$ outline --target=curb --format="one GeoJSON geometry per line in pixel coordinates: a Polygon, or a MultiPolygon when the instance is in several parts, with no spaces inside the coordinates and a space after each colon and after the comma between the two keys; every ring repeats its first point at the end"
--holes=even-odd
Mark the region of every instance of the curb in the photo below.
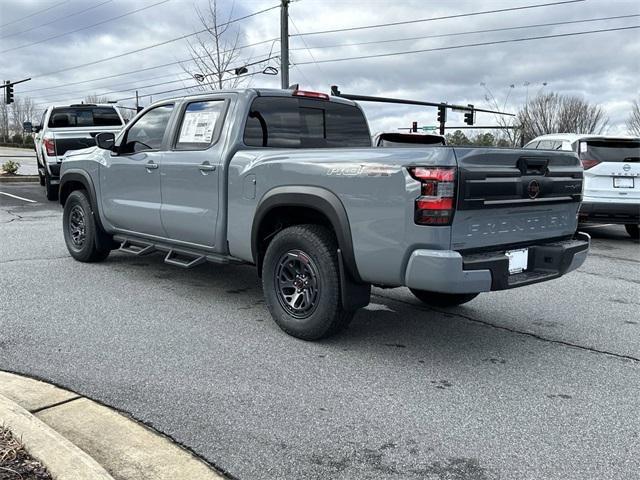
{"type": "Polygon", "coordinates": [[[49,471],[56,480],[114,480],[112,476],[90,456],[50,427],[16,403],[0,394],[0,419],[12,432],[17,438],[21,438],[28,452],[40,461],[49,471]]]}
{"type": "MultiPolygon", "coordinates": [[[[216,468],[168,436],[132,418],[127,414],[50,383],[18,374],[0,370],[0,422],[4,422],[18,436],[22,435],[27,450],[47,467],[56,480],[190,480],[223,480],[227,477],[216,468]],[[58,438],[79,450],[104,471],[107,476],[90,475],[62,476],[54,467],[46,453],[41,453],[42,439],[28,442],[22,426],[27,421],[44,427],[55,434],[55,438],[48,436],[44,445],[59,445],[58,438]],[[23,424],[9,420],[17,409],[22,414],[23,424]]],[[[76,460],[58,460],[58,464],[75,470],[76,460]]]]}
{"type": "Polygon", "coordinates": [[[39,177],[36,175],[18,175],[12,176],[0,175],[0,183],[39,183],[39,177]]]}

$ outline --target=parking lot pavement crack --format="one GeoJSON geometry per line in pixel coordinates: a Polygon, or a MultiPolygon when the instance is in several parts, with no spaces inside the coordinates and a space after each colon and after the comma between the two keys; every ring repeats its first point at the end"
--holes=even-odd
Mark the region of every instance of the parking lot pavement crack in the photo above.
{"type": "Polygon", "coordinates": [[[588,256],[593,256],[597,257],[604,258],[616,261],[635,263],[640,263],[640,259],[638,260],[627,258],[615,257],[617,256],[603,254],[590,251],[588,256]]]}
{"type": "Polygon", "coordinates": [[[373,296],[391,301],[409,305],[424,311],[431,311],[443,314],[451,315],[492,328],[530,337],[541,341],[578,349],[590,352],[609,356],[624,360],[628,360],[640,363],[640,358],[629,355],[621,354],[577,344],[562,340],[548,338],[532,332],[523,331],[489,322],[484,320],[477,319],[467,315],[450,311],[441,310],[436,308],[420,306],[413,303],[393,298],[383,295],[372,293],[373,296]]]}
{"type": "Polygon", "coordinates": [[[22,258],[12,259],[4,261],[0,261],[0,264],[4,264],[21,262],[38,261],[47,261],[61,259],[67,259],[71,257],[68,254],[63,256],[38,257],[26,258],[22,258]]]}
{"type": "Polygon", "coordinates": [[[622,277],[618,276],[613,276],[608,274],[604,274],[593,272],[589,272],[584,270],[580,270],[576,272],[579,274],[584,274],[599,277],[599,278],[612,279],[636,284],[640,284],[640,281],[632,279],[622,277]]]}
{"type": "Polygon", "coordinates": [[[71,398],[70,398],[48,405],[32,410],[30,410],[30,413],[34,414],[38,413],[72,402],[79,399],[83,398],[82,396],[78,395],[71,398]]]}

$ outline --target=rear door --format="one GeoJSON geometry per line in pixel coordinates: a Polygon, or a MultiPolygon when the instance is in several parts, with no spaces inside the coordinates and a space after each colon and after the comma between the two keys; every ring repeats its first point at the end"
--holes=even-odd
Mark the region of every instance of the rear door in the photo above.
{"type": "Polygon", "coordinates": [[[585,139],[578,141],[576,147],[585,170],[585,201],[598,202],[631,202],[636,203],[640,202],[640,139],[585,139]]]}
{"type": "Polygon", "coordinates": [[[520,244],[573,235],[577,226],[577,214],[581,199],[583,170],[574,152],[530,150],[455,148],[458,165],[458,190],[457,207],[452,225],[452,249],[462,250],[520,244]]]}
{"type": "Polygon", "coordinates": [[[136,120],[122,135],[118,142],[118,154],[105,150],[101,151],[104,157],[100,167],[100,180],[102,207],[105,217],[111,225],[122,231],[162,237],[167,237],[160,218],[161,198],[160,173],[163,151],[167,143],[167,128],[173,109],[173,104],[168,103],[149,110],[136,120]]]}
{"type": "Polygon", "coordinates": [[[220,140],[225,115],[231,100],[229,96],[220,95],[206,100],[188,102],[181,106],[171,147],[165,152],[160,170],[162,187],[162,197],[161,218],[168,237],[177,241],[209,247],[215,247],[215,234],[218,215],[220,184],[220,172],[224,151],[224,142],[220,140]]]}

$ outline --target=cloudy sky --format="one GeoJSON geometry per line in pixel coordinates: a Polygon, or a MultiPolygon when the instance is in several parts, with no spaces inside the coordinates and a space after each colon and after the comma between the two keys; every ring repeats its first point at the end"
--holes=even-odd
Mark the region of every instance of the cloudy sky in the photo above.
{"type": "MultiPolygon", "coordinates": [[[[603,107],[610,118],[610,134],[622,134],[632,100],[639,97],[640,69],[640,28],[573,36],[453,48],[466,45],[640,25],[640,4],[630,0],[587,0],[512,11],[465,15],[490,10],[556,3],[560,0],[458,0],[449,2],[426,0],[297,0],[290,5],[291,82],[305,88],[328,91],[331,84],[338,84],[343,92],[389,96],[491,107],[490,95],[507,111],[515,111],[528,98],[543,90],[580,96],[603,107]],[[393,23],[406,22],[395,25],[300,36],[296,34],[393,23]],[[414,21],[455,15],[459,17],[410,23],[414,21]],[[362,59],[352,58],[382,54],[387,56],[362,59]],[[609,18],[636,15],[628,18],[609,18]]],[[[2,79],[17,80],[31,76],[33,80],[15,87],[16,96],[31,96],[41,109],[49,103],[79,102],[88,94],[105,94],[127,106],[138,88],[144,103],[185,92],[158,93],[195,84],[179,62],[193,72],[186,39],[178,38],[202,29],[195,8],[206,9],[207,0],[0,0],[0,70],[2,79]],[[163,43],[133,54],[128,52],[163,43]]],[[[229,34],[239,34],[241,46],[266,41],[239,51],[238,66],[279,53],[279,41],[268,41],[279,36],[279,12],[277,8],[232,24],[229,34]]],[[[423,108],[365,104],[373,131],[408,126],[414,119],[422,125],[435,124],[435,111],[423,108]]],[[[221,20],[240,17],[277,5],[279,0],[218,0],[221,20]]],[[[258,74],[245,78],[246,86],[279,87],[279,77],[258,74]]],[[[278,58],[248,68],[250,72],[260,72],[267,66],[280,67],[278,58]]],[[[478,116],[478,124],[496,124],[491,115],[478,116]]],[[[462,124],[462,114],[450,114],[450,125],[462,124]]]]}

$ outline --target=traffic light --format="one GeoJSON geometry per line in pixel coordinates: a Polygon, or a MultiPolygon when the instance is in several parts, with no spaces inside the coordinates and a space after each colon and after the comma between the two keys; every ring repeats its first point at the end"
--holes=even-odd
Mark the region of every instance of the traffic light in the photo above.
{"type": "Polygon", "coordinates": [[[418,123],[417,121],[413,121],[411,131],[415,133],[416,132],[418,131],[418,123]]]}
{"type": "Polygon", "coordinates": [[[13,86],[10,81],[5,81],[5,104],[10,104],[14,102],[14,99],[13,86]]]}
{"type": "Polygon", "coordinates": [[[440,124],[444,124],[446,122],[447,118],[447,111],[446,104],[441,104],[438,108],[437,120],[440,124]]]}
{"type": "Polygon", "coordinates": [[[471,108],[471,110],[464,113],[464,122],[468,125],[472,126],[474,124],[475,118],[475,111],[472,104],[467,104],[469,105],[467,106],[471,108]]]}

